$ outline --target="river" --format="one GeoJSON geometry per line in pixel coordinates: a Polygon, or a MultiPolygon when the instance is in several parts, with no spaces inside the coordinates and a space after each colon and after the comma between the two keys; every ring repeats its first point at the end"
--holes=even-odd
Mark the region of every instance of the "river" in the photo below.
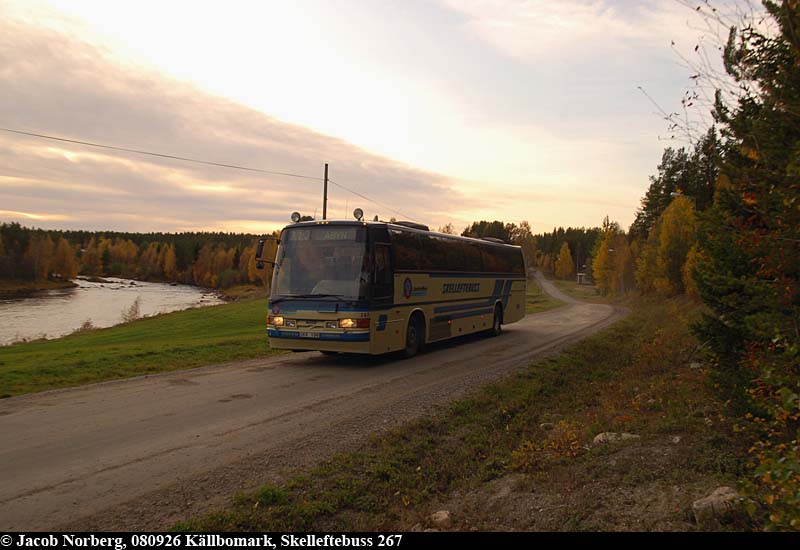
{"type": "Polygon", "coordinates": [[[56,338],[72,333],[89,321],[94,328],[108,327],[121,323],[124,315],[129,313],[137,300],[139,316],[148,316],[196,307],[213,305],[224,303],[215,292],[192,286],[145,282],[114,278],[107,278],[100,282],[92,282],[82,279],[75,280],[79,287],[47,291],[32,297],[15,299],[0,299],[0,345],[41,338],[56,338]]]}

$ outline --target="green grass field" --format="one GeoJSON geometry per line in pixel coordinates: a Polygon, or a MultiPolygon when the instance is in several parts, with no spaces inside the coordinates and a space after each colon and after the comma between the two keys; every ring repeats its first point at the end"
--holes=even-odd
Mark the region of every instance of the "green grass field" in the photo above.
{"type": "Polygon", "coordinates": [[[0,398],[152,373],[171,371],[217,363],[261,357],[273,353],[268,346],[265,330],[266,300],[262,298],[242,301],[217,306],[187,310],[139,320],[112,328],[89,331],[54,340],[25,343],[0,348],[0,398]]]}

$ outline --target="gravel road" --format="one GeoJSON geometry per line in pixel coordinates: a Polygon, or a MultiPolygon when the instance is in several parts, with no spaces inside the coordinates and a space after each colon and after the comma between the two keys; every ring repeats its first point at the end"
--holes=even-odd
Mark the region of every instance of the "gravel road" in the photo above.
{"type": "Polygon", "coordinates": [[[0,400],[0,531],[65,529],[76,530],[153,530],[167,528],[177,521],[224,505],[235,492],[270,480],[276,481],[295,468],[310,465],[336,452],[357,449],[367,436],[429,412],[475,388],[527,365],[530,360],[550,354],[616,321],[623,313],[608,305],[582,303],[564,295],[544,280],[545,291],[565,301],[566,305],[505,327],[498,338],[473,337],[430,347],[425,354],[409,360],[387,357],[328,358],[316,352],[289,354],[0,400]]]}

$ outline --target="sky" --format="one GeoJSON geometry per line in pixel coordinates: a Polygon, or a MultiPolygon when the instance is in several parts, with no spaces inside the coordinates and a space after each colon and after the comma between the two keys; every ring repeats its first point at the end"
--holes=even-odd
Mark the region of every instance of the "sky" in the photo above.
{"type": "Polygon", "coordinates": [[[348,218],[357,206],[370,217],[409,219],[437,227],[450,223],[460,230],[474,220],[529,221],[536,233],[558,226],[598,226],[606,215],[628,227],[666,146],[677,146],[651,99],[667,112],[677,110],[692,74],[679,57],[690,55],[702,34],[692,11],[674,0],[562,0],[558,2],[527,0],[280,1],[0,0],[0,127],[22,131],[305,176],[301,178],[229,169],[0,132],[0,220],[47,228],[141,231],[205,230],[267,232],[287,224],[291,211],[322,217],[322,181],[324,162],[330,165],[329,218],[348,218]]]}

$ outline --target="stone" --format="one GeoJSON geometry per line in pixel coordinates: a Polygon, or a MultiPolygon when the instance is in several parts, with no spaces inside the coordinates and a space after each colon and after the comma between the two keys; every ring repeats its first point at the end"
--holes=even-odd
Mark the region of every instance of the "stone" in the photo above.
{"type": "Polygon", "coordinates": [[[720,525],[720,521],[731,515],[738,507],[741,501],[740,495],[731,487],[723,486],[716,489],[708,496],[698,500],[693,503],[692,508],[696,522],[701,529],[712,529],[716,528],[720,525]]]}
{"type": "Polygon", "coordinates": [[[541,424],[540,425],[540,429],[544,430],[545,431],[549,431],[553,430],[555,426],[554,425],[553,423],[546,422],[541,424]]]}
{"type": "Polygon", "coordinates": [[[433,513],[430,517],[430,521],[435,527],[440,528],[449,528],[452,524],[451,517],[449,511],[444,510],[440,510],[433,513]]]}
{"type": "Polygon", "coordinates": [[[421,523],[417,523],[410,528],[410,532],[421,532],[423,531],[423,527],[421,523]]]}
{"type": "Polygon", "coordinates": [[[599,445],[619,441],[624,441],[638,439],[641,437],[638,435],[626,433],[603,432],[595,436],[593,440],[593,445],[599,445]]]}
{"type": "Polygon", "coordinates": [[[674,436],[670,439],[673,444],[677,444],[681,442],[681,436],[674,436]]]}

